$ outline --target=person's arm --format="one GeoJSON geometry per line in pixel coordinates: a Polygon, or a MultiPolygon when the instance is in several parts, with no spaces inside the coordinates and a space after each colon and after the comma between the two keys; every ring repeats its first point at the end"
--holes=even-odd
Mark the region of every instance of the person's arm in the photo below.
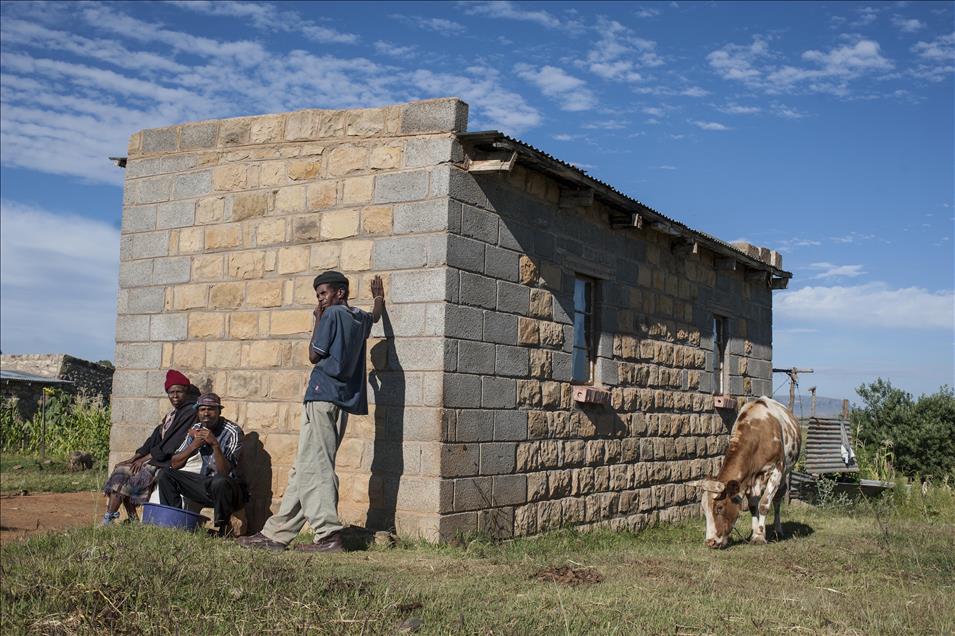
{"type": "Polygon", "coordinates": [[[374,299],[374,305],[371,313],[372,317],[373,323],[377,323],[380,319],[384,311],[385,306],[383,282],[380,276],[376,275],[371,282],[371,289],[374,299]]]}
{"type": "Polygon", "coordinates": [[[320,305],[317,305],[312,314],[315,316],[315,321],[312,334],[309,345],[308,355],[310,363],[315,364],[323,357],[320,352],[315,349],[314,344],[318,335],[320,323],[323,312],[320,305]]]}
{"type": "Polygon", "coordinates": [[[192,455],[197,452],[204,442],[199,436],[200,432],[207,429],[200,429],[192,431],[193,437],[191,442],[183,447],[181,451],[172,456],[170,460],[170,468],[175,469],[181,469],[192,455]]]}
{"type": "Polygon", "coordinates": [[[217,475],[228,476],[232,469],[232,464],[226,456],[224,451],[216,435],[209,429],[203,428],[194,432],[197,440],[201,440],[200,445],[203,443],[207,445],[212,449],[215,466],[215,471],[217,475]]]}

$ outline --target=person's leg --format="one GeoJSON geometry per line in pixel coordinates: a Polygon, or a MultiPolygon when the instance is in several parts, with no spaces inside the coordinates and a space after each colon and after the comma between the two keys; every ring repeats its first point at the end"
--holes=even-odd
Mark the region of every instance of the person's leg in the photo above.
{"type": "Polygon", "coordinates": [[[300,496],[300,487],[302,476],[300,467],[305,466],[312,461],[314,438],[313,426],[310,422],[308,406],[311,402],[306,402],[303,406],[298,447],[295,463],[289,473],[288,483],[278,512],[267,520],[259,534],[270,540],[284,544],[290,543],[301,530],[306,520],[300,496]]]}
{"type": "Polygon", "coordinates": [[[183,504],[182,497],[210,506],[206,483],[210,478],[201,476],[195,473],[172,469],[162,469],[157,476],[157,482],[160,494],[160,502],[165,505],[182,508],[183,504]]]}
{"type": "Polygon", "coordinates": [[[210,503],[205,505],[211,505],[214,510],[214,525],[221,528],[228,524],[233,511],[241,507],[242,499],[241,489],[237,480],[216,475],[208,484],[208,495],[210,503]]]}
{"type": "Polygon", "coordinates": [[[308,410],[313,432],[313,451],[307,465],[301,469],[302,475],[300,479],[299,493],[305,515],[315,534],[314,541],[318,542],[343,529],[337,513],[338,497],[338,480],[335,470],[335,459],[339,443],[342,421],[340,408],[328,402],[307,402],[304,409],[308,410]]]}

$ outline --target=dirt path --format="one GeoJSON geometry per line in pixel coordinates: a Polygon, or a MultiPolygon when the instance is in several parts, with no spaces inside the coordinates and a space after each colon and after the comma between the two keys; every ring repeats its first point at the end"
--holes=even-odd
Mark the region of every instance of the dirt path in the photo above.
{"type": "Polygon", "coordinates": [[[20,496],[0,496],[0,543],[4,543],[36,534],[81,526],[91,526],[101,518],[104,502],[103,493],[94,491],[74,493],[50,493],[20,496]]]}

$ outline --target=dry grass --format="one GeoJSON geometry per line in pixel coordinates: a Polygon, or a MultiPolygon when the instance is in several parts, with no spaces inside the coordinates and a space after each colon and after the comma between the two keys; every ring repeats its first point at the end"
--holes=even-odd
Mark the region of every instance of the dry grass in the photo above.
{"type": "Polygon", "coordinates": [[[637,535],[560,531],[537,538],[498,543],[476,538],[459,547],[401,543],[395,550],[382,548],[331,556],[254,552],[207,537],[143,527],[85,530],[41,537],[2,548],[2,622],[5,633],[71,634],[75,633],[334,634],[392,634],[403,631],[431,634],[800,634],[951,634],[955,629],[955,499],[950,490],[881,504],[826,509],[794,506],[784,513],[790,538],[763,547],[738,544],[717,553],[702,546],[702,522],[654,528],[637,535]]]}

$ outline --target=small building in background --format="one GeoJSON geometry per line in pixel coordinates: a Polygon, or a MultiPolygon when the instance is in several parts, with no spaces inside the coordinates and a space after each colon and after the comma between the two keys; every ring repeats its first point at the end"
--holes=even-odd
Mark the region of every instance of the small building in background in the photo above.
{"type": "Polygon", "coordinates": [[[20,416],[24,419],[30,419],[37,410],[44,388],[49,387],[73,393],[83,393],[91,397],[98,397],[108,404],[111,393],[114,368],[110,365],[85,360],[64,354],[0,355],[0,398],[4,400],[16,398],[20,416]]]}

